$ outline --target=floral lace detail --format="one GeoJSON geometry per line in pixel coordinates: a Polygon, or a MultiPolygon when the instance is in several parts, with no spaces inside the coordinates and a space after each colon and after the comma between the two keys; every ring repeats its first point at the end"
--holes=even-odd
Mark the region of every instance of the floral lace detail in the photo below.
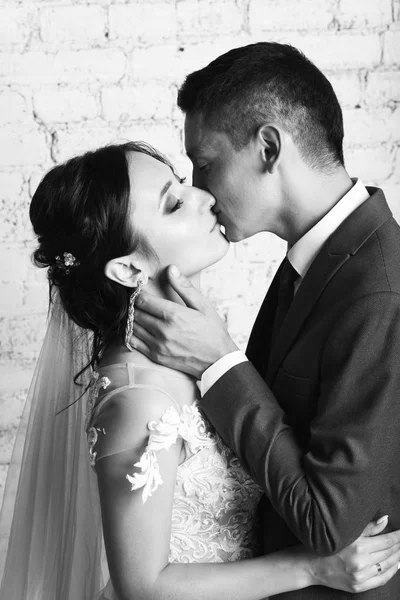
{"type": "Polygon", "coordinates": [[[98,440],[98,433],[107,434],[104,428],[89,427],[89,424],[93,409],[101,389],[106,389],[111,384],[111,380],[107,376],[100,377],[98,372],[94,372],[90,386],[86,417],[85,429],[87,433],[87,438],[89,449],[89,461],[91,466],[95,468],[97,453],[94,448],[98,440]]]}
{"type": "Polygon", "coordinates": [[[97,452],[93,449],[98,440],[98,433],[106,434],[106,430],[103,428],[90,427],[87,433],[87,438],[89,449],[89,462],[92,467],[95,467],[97,456],[97,452]]]}
{"type": "Polygon", "coordinates": [[[106,376],[100,377],[98,372],[94,371],[92,377],[90,384],[88,401],[86,415],[86,425],[85,429],[87,430],[89,422],[93,409],[98,397],[99,393],[101,389],[106,389],[111,384],[111,380],[106,376]]]}
{"type": "Polygon", "coordinates": [[[131,484],[131,491],[143,488],[142,499],[144,503],[163,482],[159,469],[156,452],[163,449],[168,450],[180,437],[184,440],[190,453],[194,454],[206,447],[214,444],[214,438],[208,431],[205,423],[196,404],[184,406],[179,414],[173,406],[167,409],[158,422],[153,421],[148,423],[148,428],[150,432],[148,444],[145,451],[139,461],[132,465],[140,470],[132,475],[127,474],[126,478],[131,484]]]}
{"type": "Polygon", "coordinates": [[[258,486],[247,474],[234,454],[216,433],[213,448],[200,452],[190,459],[181,464],[178,470],[172,517],[172,525],[170,545],[169,562],[222,562],[240,560],[254,556],[261,552],[260,542],[257,537],[258,526],[256,514],[256,509],[262,492],[258,486]]]}

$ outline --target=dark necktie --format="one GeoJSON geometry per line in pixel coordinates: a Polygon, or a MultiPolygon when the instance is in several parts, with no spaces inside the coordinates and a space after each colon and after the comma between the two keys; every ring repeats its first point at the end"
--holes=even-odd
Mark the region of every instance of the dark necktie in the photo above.
{"type": "Polygon", "coordinates": [[[280,275],[278,293],[278,303],[274,323],[272,339],[272,344],[274,343],[282,326],[294,296],[294,284],[299,275],[298,273],[291,264],[288,259],[285,259],[280,275]]]}

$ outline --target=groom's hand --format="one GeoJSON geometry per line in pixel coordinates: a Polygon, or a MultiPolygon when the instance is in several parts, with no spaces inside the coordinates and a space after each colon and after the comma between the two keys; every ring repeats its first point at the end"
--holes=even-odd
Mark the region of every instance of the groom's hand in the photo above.
{"type": "Polygon", "coordinates": [[[225,324],[212,306],[192,284],[187,278],[180,274],[176,267],[169,267],[167,273],[168,281],[177,294],[181,297],[186,306],[167,300],[156,297],[144,291],[139,295],[135,305],[135,317],[131,342],[132,346],[155,362],[160,364],[189,374],[199,379],[205,370],[223,356],[238,349],[228,334],[225,324]]]}

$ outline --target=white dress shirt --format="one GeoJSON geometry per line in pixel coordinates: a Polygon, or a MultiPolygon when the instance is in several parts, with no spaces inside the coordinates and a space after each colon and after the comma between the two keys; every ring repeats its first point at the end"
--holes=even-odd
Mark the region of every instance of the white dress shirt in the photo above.
{"type": "MultiPolygon", "coordinates": [[[[287,258],[300,276],[295,282],[294,290],[295,294],[312,263],[326,241],[345,219],[369,197],[368,192],[360,179],[353,179],[354,185],[332,209],[289,249],[287,253],[287,258]]],[[[247,361],[245,354],[241,351],[235,351],[224,356],[208,368],[202,375],[199,387],[202,396],[230,369],[240,363],[247,361]]]]}

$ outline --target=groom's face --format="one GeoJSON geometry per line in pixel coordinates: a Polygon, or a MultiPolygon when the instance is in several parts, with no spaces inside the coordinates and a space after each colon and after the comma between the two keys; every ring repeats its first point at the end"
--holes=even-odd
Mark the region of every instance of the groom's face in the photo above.
{"type": "Polygon", "coordinates": [[[186,152],[193,165],[193,185],[209,191],[216,199],[214,210],[221,225],[225,227],[226,236],[229,241],[236,242],[251,236],[258,232],[263,230],[262,215],[266,207],[259,204],[262,197],[261,188],[261,180],[257,172],[254,149],[251,144],[238,151],[234,148],[228,135],[222,132],[214,130],[204,125],[201,115],[195,114],[186,117],[185,124],[185,140],[186,152]]]}

